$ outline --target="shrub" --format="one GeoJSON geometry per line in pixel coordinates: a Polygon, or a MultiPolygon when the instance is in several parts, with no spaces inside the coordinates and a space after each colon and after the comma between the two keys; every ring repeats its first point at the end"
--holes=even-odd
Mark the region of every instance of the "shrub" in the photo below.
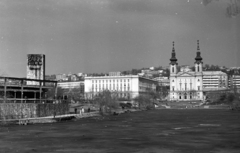
{"type": "Polygon", "coordinates": [[[224,101],[226,98],[227,97],[225,93],[221,95],[219,99],[220,101],[224,101]]]}
{"type": "Polygon", "coordinates": [[[232,103],[235,98],[235,95],[233,93],[229,93],[231,94],[228,94],[227,99],[229,103],[232,103]]]}

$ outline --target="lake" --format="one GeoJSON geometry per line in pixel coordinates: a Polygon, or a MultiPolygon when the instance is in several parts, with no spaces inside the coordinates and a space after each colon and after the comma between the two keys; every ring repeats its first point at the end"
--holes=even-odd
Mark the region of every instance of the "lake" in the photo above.
{"type": "Polygon", "coordinates": [[[205,152],[220,153],[234,153],[240,151],[240,112],[228,110],[212,110],[196,109],[192,110],[170,109],[163,109],[161,110],[155,110],[138,112],[122,114],[117,116],[109,116],[86,118],[73,121],[62,122],[50,124],[39,124],[23,126],[13,125],[0,127],[0,152],[24,152],[28,153],[33,152],[48,152],[61,153],[68,152],[75,153],[79,152],[84,153],[104,153],[108,152],[119,153],[157,153],[161,152],[166,153],[188,153],[197,152],[201,153],[205,152]]]}

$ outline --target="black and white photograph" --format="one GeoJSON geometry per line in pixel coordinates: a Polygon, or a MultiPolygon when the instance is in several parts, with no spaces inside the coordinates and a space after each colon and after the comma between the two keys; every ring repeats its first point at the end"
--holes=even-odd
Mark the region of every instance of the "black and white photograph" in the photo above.
{"type": "Polygon", "coordinates": [[[0,153],[236,153],[240,152],[240,0],[0,0],[0,153]]]}

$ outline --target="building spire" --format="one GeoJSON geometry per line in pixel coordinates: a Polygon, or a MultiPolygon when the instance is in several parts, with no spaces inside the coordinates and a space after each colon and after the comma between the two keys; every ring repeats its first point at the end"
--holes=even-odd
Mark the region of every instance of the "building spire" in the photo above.
{"type": "Polygon", "coordinates": [[[199,40],[197,40],[197,50],[200,51],[199,42],[199,40]]]}
{"type": "Polygon", "coordinates": [[[174,40],[173,42],[172,55],[171,60],[170,58],[171,64],[177,64],[177,62],[175,50],[174,45],[174,40]]]}
{"type": "Polygon", "coordinates": [[[197,63],[202,62],[202,59],[199,45],[199,40],[197,40],[197,54],[195,59],[197,63]]]}
{"type": "Polygon", "coordinates": [[[173,45],[172,52],[175,52],[174,44],[174,40],[173,42],[173,45]]]}

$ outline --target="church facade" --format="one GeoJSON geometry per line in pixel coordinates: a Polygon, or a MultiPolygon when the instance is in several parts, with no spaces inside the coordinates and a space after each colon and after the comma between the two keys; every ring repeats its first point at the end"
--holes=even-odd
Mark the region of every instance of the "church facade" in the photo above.
{"type": "Polygon", "coordinates": [[[185,67],[186,68],[182,68],[178,73],[177,65],[178,66],[175,50],[174,45],[174,41],[173,43],[172,56],[170,60],[170,85],[169,100],[172,101],[183,101],[204,100],[203,89],[203,68],[202,70],[203,64],[201,54],[199,46],[199,40],[198,42],[196,55],[195,62],[195,71],[193,71],[189,68],[185,67]]]}

